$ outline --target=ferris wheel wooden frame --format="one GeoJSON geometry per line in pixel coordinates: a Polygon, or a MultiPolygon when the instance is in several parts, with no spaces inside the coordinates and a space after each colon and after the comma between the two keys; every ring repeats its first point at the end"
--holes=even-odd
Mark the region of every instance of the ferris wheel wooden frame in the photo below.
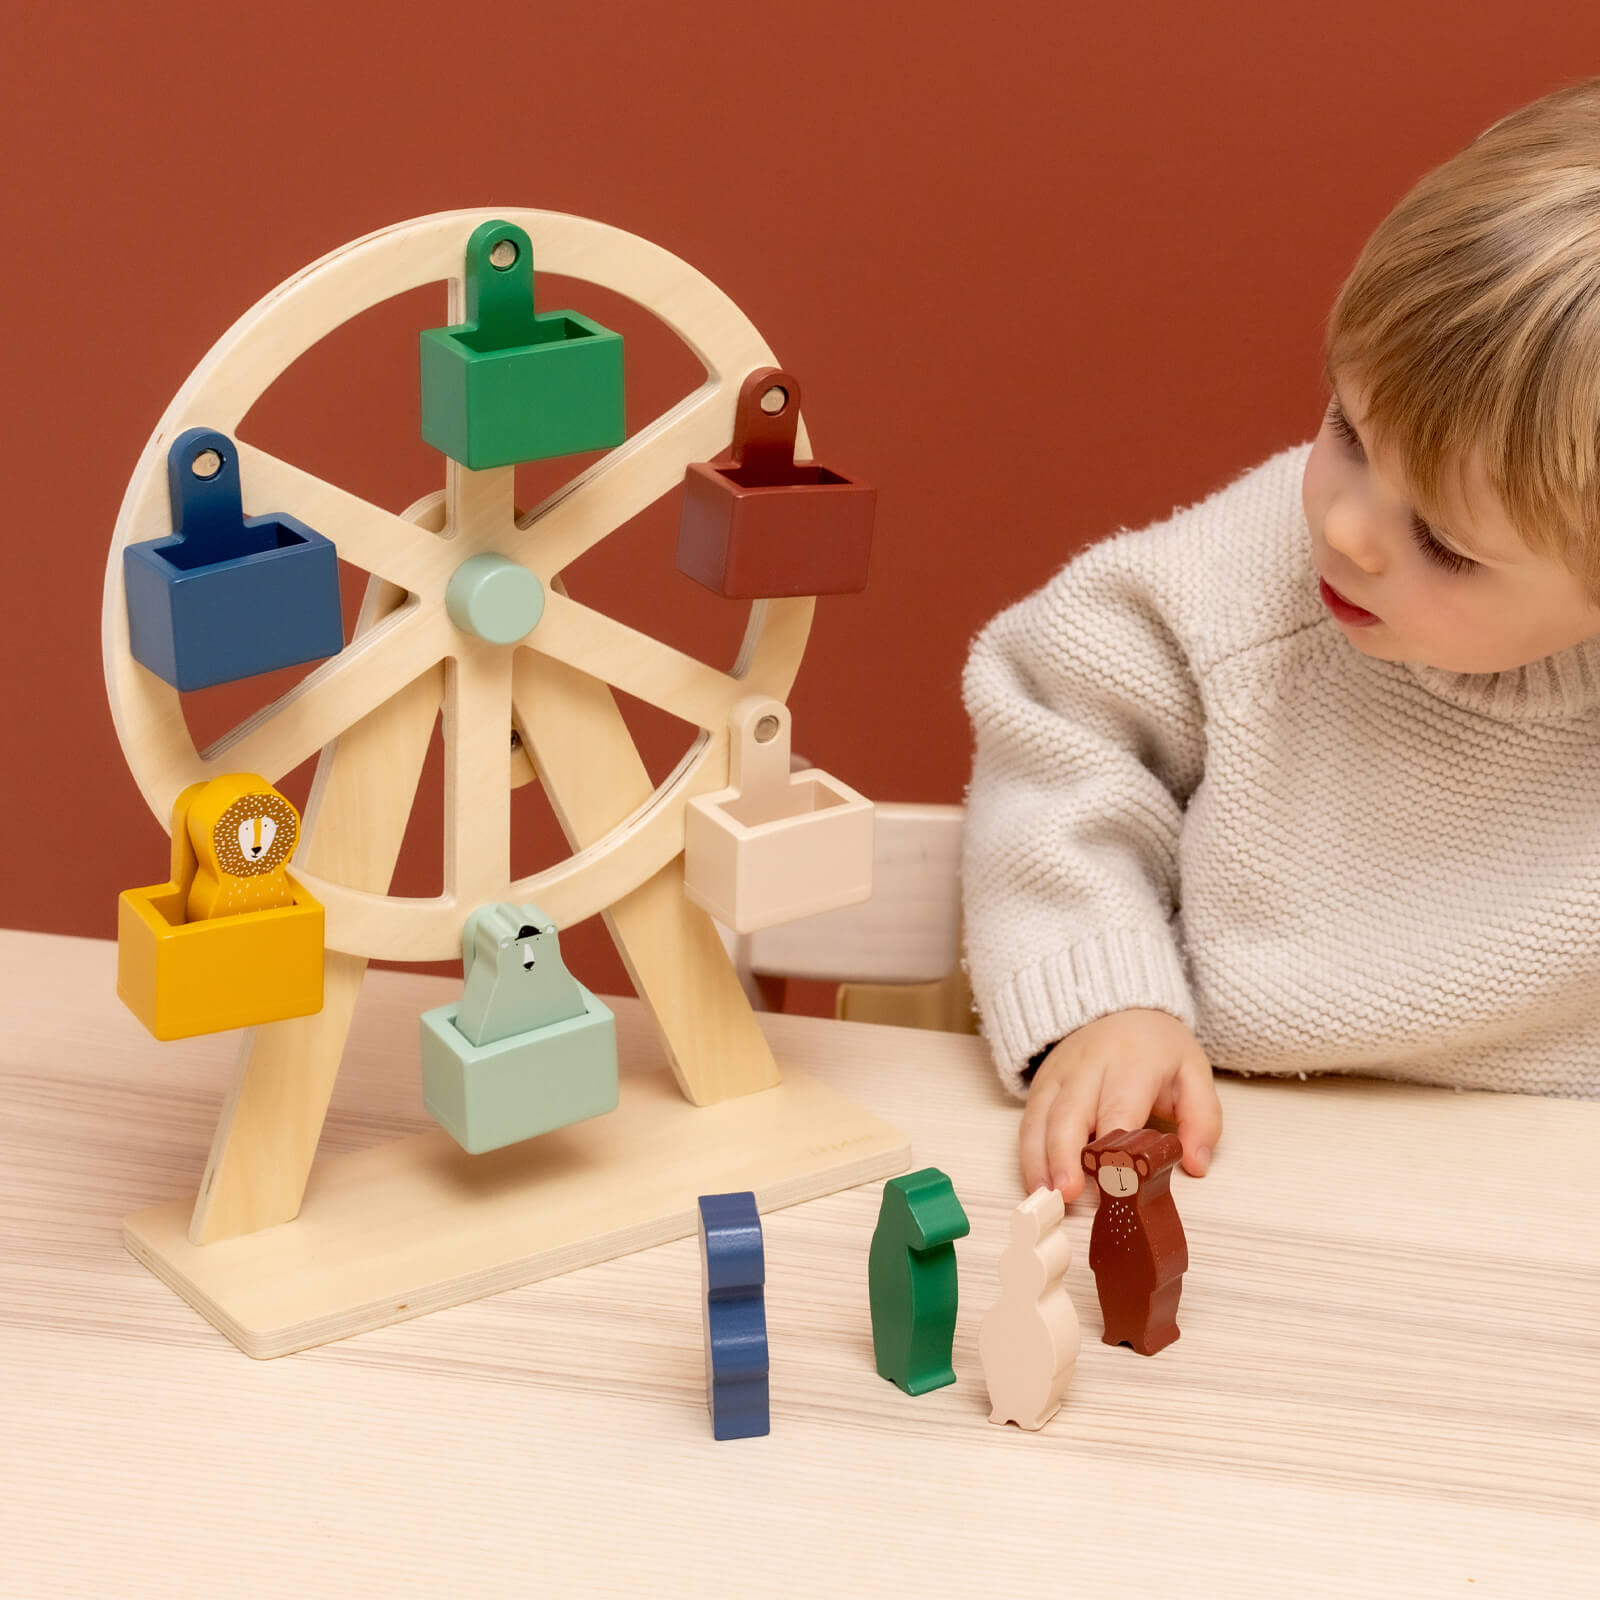
{"type": "MultiPolygon", "coordinates": [[[[179,391],[146,445],[123,501],[108,561],[102,620],[106,686],[117,733],[140,792],[164,826],[183,787],[225,771],[256,771],[272,782],[315,755],[317,765],[293,874],[326,908],[325,1006],[317,1015],[247,1031],[198,1195],[176,1239],[173,1206],[128,1221],[129,1246],[254,1355],[301,1347],[305,1327],[253,1335],[211,1300],[204,1246],[235,1245],[298,1216],[367,960],[454,958],[463,921],[482,903],[534,900],[561,926],[603,914],[685,1099],[698,1107],[778,1090],[781,1075],[712,920],[684,895],[681,856],[688,799],[726,785],[730,718],[749,695],[786,700],[802,656],[815,603],[812,597],[755,602],[734,667],[724,673],[570,597],[560,575],[574,560],[680,482],[685,466],[728,447],[740,381],[775,358],[748,318],[708,279],[659,246],[604,224],[566,214],[511,208],[448,212],[383,229],[331,253],[270,292],[220,339],[179,391]],[[349,318],[397,294],[438,281],[448,284],[447,321],[464,321],[463,260],[470,231],[492,217],[527,230],[539,269],[624,294],[672,328],[706,366],[707,380],[677,405],[527,512],[515,511],[512,467],[474,472],[446,460],[444,489],[396,515],[237,438],[239,420],[290,363],[349,318]],[[204,752],[190,739],[177,692],[131,658],[122,585],[122,549],[169,531],[165,455],[175,436],[197,424],[229,433],[238,447],[247,512],[289,512],[322,534],[370,577],[357,626],[347,648],[204,752]],[[524,564],[542,580],[547,602],[537,626],[518,646],[492,645],[454,627],[445,610],[444,589],[463,560],[489,550],[524,564]],[[427,900],[386,894],[434,726],[442,709],[446,744],[444,893],[427,900]],[[517,762],[531,762],[574,853],[565,862],[517,882],[510,878],[510,794],[517,762]],[[615,687],[700,730],[662,784],[650,780],[611,692],[615,687]]],[[[793,1153],[753,1151],[783,1203],[904,1168],[905,1139],[844,1101],[817,1100],[818,1084],[787,1084],[827,1124],[854,1123],[852,1162],[792,1183],[793,1153]]],[[[539,1277],[517,1241],[497,1272],[539,1277]]],[[[364,1302],[355,1323],[396,1320],[364,1302]]],[[[332,1337],[355,1329],[328,1307],[332,1337]]]]}

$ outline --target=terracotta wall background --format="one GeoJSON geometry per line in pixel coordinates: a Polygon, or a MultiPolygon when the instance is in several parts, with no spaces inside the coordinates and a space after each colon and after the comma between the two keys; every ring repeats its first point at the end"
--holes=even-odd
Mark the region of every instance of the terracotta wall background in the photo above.
{"type": "MultiPolygon", "coordinates": [[[[98,638],[105,553],[124,485],[165,404],[219,334],[273,285],[338,244],[393,221],[466,205],[523,205],[583,213],[650,238],[697,266],[741,304],[803,383],[817,455],[881,486],[873,587],[864,595],[824,601],[793,701],[798,749],[877,799],[959,800],[970,750],[956,686],[968,638],[990,613],[1040,582],[1084,541],[1159,517],[1315,429],[1322,317],[1361,240],[1410,182],[1501,113],[1600,64],[1600,12],[1589,3],[1498,5],[1485,0],[1351,0],[1336,9],[1247,0],[967,5],[523,3],[427,8],[334,1],[206,8],[153,0],[139,6],[11,7],[0,43],[6,184],[4,431],[10,532],[4,597],[5,773],[0,923],[110,937],[117,890],[165,876],[166,839],[127,775],[105,704],[98,638]]],[[[415,328],[443,320],[442,295],[387,304],[292,368],[247,421],[257,442],[396,510],[442,482],[439,459],[416,438],[415,328]]],[[[664,501],[573,576],[586,597],[711,659],[726,660],[743,615],[673,573],[674,506],[664,501]]],[[[693,358],[624,302],[574,290],[567,299],[630,335],[631,428],[698,381],[693,358]]],[[[398,886],[417,894],[438,883],[437,761],[414,821],[398,886]]],[[[204,736],[282,684],[260,683],[193,698],[190,721],[204,736]]],[[[596,988],[622,988],[621,970],[593,929],[574,934],[573,963],[596,988]]],[[[532,791],[519,811],[519,853],[529,867],[558,850],[532,791]]],[[[639,719],[648,761],[662,771],[683,747],[664,719],[639,719]]]]}

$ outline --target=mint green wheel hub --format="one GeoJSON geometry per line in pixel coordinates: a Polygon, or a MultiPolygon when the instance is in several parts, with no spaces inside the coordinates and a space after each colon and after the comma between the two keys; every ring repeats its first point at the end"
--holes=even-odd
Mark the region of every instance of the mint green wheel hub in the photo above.
{"type": "Polygon", "coordinates": [[[451,577],[445,591],[446,611],[456,627],[489,643],[508,645],[522,640],[539,622],[545,606],[544,588],[538,577],[526,568],[502,555],[485,552],[466,559],[451,577]]]}

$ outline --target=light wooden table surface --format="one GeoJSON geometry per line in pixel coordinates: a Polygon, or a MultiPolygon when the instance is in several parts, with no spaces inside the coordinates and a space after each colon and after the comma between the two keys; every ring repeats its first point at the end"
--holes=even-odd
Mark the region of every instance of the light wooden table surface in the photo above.
{"type": "MultiPolygon", "coordinates": [[[[1039,1435],[990,1426],[975,1343],[1017,1191],[1015,1117],[971,1039],[779,1017],[769,1025],[775,1046],[913,1134],[916,1163],[946,1169],[969,1213],[953,1386],[913,1401],[874,1375],[864,1280],[876,1185],[766,1218],[773,1433],[763,1440],[713,1443],[705,1410],[697,1245],[692,1239],[299,1355],[252,1363],[131,1259],[119,1241],[124,1212],[193,1190],[235,1049],[231,1035],[158,1046],[115,1001],[109,943],[0,933],[4,1118],[0,1173],[0,1594],[10,1597],[736,1595],[1487,1596],[1594,1597],[1600,1588],[1600,1105],[1341,1083],[1224,1082],[1228,1134],[1209,1178],[1174,1182],[1192,1249],[1176,1345],[1151,1360],[1101,1343],[1082,1207],[1068,1219],[1078,1254],[1069,1282],[1086,1338],[1068,1405],[1039,1435]]],[[[415,1016],[453,990],[447,979],[370,975],[323,1148],[355,1148],[421,1127],[415,1016]]]]}

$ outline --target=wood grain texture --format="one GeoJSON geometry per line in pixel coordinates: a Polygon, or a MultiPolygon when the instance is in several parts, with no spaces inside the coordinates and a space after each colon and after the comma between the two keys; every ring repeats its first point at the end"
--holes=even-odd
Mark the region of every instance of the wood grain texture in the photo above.
{"type": "Polygon", "coordinates": [[[911,1156],[906,1136],[796,1067],[769,1091],[699,1108],[686,1102],[666,1071],[648,1014],[640,1000],[612,997],[619,1055],[627,1065],[616,1110],[487,1154],[469,1155],[439,1128],[322,1161],[294,1223],[197,1247],[186,1238],[187,1199],[150,1207],[125,1219],[124,1239],[132,1253],[251,1357],[270,1358],[369,1331],[689,1235],[697,1228],[695,1201],[700,1194],[752,1190],[764,1212],[905,1171],[911,1156]]]}
{"type": "MultiPolygon", "coordinates": [[[[692,1238],[270,1364],[249,1363],[123,1251],[119,1216],[190,1188],[232,1066],[226,1038],[155,1045],[112,998],[113,949],[92,941],[0,934],[4,1117],[0,1183],[0,1425],[14,1470],[0,1499],[0,1588],[21,1595],[523,1595],[920,1594],[1056,1593],[1070,1575],[1134,1561],[1141,1589],[1200,1596],[1588,1597],[1600,1562],[1599,1105],[1350,1082],[1222,1082],[1228,1131],[1210,1176],[1175,1185],[1192,1253],[1180,1342],[1151,1360],[1104,1346],[1090,1274],[1068,1274],[1085,1344],[1066,1406],[1038,1435],[990,1426],[976,1343],[1018,1191],[1015,1104],[997,1087],[978,1040],[918,1033],[914,1051],[886,1051],[880,1029],[793,1017],[767,1019],[777,1048],[812,1055],[816,1075],[911,1133],[918,1157],[949,1172],[970,1218],[952,1387],[912,1401],[873,1373],[864,1266],[880,1190],[875,1183],[766,1218],[773,1433],[765,1440],[714,1444],[705,1413],[697,1248],[692,1238]]],[[[410,1062],[417,1012],[448,994],[450,982],[383,971],[365,985],[323,1140],[330,1154],[370,1146],[426,1127],[410,1062]]],[[[1086,1261],[1089,1214],[1075,1205],[1067,1220],[1078,1264],[1086,1261]]]]}

